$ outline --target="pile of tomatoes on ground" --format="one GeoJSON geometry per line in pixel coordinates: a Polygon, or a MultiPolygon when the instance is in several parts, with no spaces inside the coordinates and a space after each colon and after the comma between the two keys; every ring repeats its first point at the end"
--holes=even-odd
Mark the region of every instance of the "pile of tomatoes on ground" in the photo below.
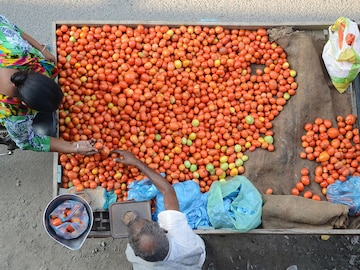
{"type": "Polygon", "coordinates": [[[137,25],[133,27],[121,25],[81,26],[59,25],[56,31],[58,64],[60,71],[58,81],[66,95],[59,111],[61,139],[75,141],[94,138],[103,144],[105,151],[91,156],[60,154],[59,161],[62,167],[62,188],[74,186],[79,190],[101,186],[116,193],[120,201],[127,198],[127,185],[132,181],[143,177],[137,169],[114,162],[108,150],[115,149],[127,149],[154,169],[165,174],[166,179],[171,183],[193,179],[199,183],[202,192],[208,191],[212,182],[243,173],[247,159],[246,151],[253,151],[258,148],[274,151],[272,121],[283,109],[289,98],[295,94],[297,87],[295,80],[296,72],[290,68],[286,53],[277,43],[270,42],[266,30],[261,28],[255,30],[227,29],[221,26],[185,26],[171,27],[162,25],[150,26],[137,25]]]}

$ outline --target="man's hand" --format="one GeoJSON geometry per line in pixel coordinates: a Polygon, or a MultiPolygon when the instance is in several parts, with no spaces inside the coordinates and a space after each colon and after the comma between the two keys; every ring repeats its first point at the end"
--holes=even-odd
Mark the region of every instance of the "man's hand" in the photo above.
{"type": "Polygon", "coordinates": [[[119,158],[114,158],[114,161],[119,162],[123,164],[129,165],[136,166],[139,164],[139,161],[131,152],[123,150],[114,150],[109,154],[114,153],[116,153],[120,155],[119,158]]]}

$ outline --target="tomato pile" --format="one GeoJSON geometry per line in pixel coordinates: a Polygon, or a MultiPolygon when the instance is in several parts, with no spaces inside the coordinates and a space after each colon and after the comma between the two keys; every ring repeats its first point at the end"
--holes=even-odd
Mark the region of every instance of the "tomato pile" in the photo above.
{"type": "MultiPolygon", "coordinates": [[[[140,25],[133,27],[120,25],[84,26],[59,25],[56,31],[58,64],[60,71],[58,81],[64,91],[65,97],[60,109],[60,135],[62,139],[75,141],[93,138],[101,142],[108,149],[127,149],[158,172],[163,172],[170,183],[193,179],[199,183],[202,192],[208,191],[213,181],[240,174],[245,171],[244,163],[248,158],[245,152],[260,148],[274,152],[272,121],[282,110],[289,98],[295,94],[297,87],[295,80],[296,72],[290,68],[286,53],[282,47],[268,39],[267,30],[260,28],[255,30],[227,29],[220,26],[187,26],[171,27],[160,25],[147,27],[140,25]]],[[[77,190],[101,186],[109,190],[114,190],[120,201],[127,198],[127,184],[135,179],[143,177],[136,168],[128,167],[115,163],[107,152],[90,156],[60,154],[60,163],[63,169],[62,184],[64,188],[75,186],[77,190]]]]}
{"type": "MultiPolygon", "coordinates": [[[[351,113],[344,117],[342,116],[336,116],[337,127],[328,119],[316,118],[313,123],[306,123],[304,127],[306,133],[301,137],[302,145],[305,150],[299,154],[301,158],[310,160],[319,163],[314,172],[314,181],[319,184],[322,189],[322,194],[326,195],[327,186],[335,182],[337,180],[346,181],[347,176],[360,175],[360,168],[359,164],[360,158],[360,143],[359,130],[356,126],[357,117],[351,113]]],[[[305,188],[298,183],[291,193],[297,195],[305,188]]],[[[305,186],[310,184],[309,178],[307,180],[305,186]]]]}

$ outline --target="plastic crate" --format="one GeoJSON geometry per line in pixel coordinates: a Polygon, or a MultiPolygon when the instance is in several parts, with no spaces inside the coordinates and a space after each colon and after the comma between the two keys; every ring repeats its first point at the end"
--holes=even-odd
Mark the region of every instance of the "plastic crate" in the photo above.
{"type": "Polygon", "coordinates": [[[94,220],[92,228],[90,233],[89,236],[96,237],[109,237],[111,236],[110,229],[110,220],[109,211],[105,210],[101,211],[99,211],[98,210],[93,212],[94,220]]]}

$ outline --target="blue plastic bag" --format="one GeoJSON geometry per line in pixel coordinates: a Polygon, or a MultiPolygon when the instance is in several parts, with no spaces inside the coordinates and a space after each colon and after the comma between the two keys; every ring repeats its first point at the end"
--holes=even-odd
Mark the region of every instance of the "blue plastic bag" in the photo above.
{"type": "MultiPolygon", "coordinates": [[[[180,182],[173,185],[175,191],[178,199],[180,211],[186,215],[188,223],[193,230],[199,227],[207,227],[210,225],[207,213],[207,193],[201,193],[199,185],[195,182],[189,179],[188,181],[180,182]]],[[[155,212],[152,214],[152,219],[157,222],[157,217],[160,212],[165,210],[163,196],[148,178],[139,181],[134,181],[129,185],[128,198],[129,200],[142,201],[150,200],[156,198],[155,212]]]]}
{"type": "Polygon", "coordinates": [[[356,176],[352,176],[354,177],[349,177],[343,182],[339,180],[332,184],[327,187],[327,191],[326,196],[328,201],[337,204],[344,204],[349,206],[349,216],[356,216],[360,215],[360,177],[356,176]]]}
{"type": "Polygon", "coordinates": [[[109,207],[111,204],[116,202],[117,200],[117,196],[112,189],[112,191],[107,191],[105,188],[104,192],[105,204],[104,202],[103,209],[105,210],[109,209],[109,207]]]}
{"type": "MultiPolygon", "coordinates": [[[[199,185],[195,182],[191,180],[188,181],[180,182],[173,185],[175,191],[178,199],[180,211],[186,215],[188,223],[193,230],[199,227],[209,227],[210,225],[207,213],[207,193],[201,193],[199,185]]],[[[156,210],[153,216],[153,220],[157,221],[157,217],[160,212],[165,210],[164,206],[164,202],[163,195],[158,191],[156,198],[156,210]]]]}
{"type": "Polygon", "coordinates": [[[213,182],[208,193],[208,199],[207,208],[209,220],[212,226],[216,229],[235,229],[244,232],[257,228],[261,223],[262,205],[263,203],[261,195],[254,185],[244,176],[236,176],[228,181],[219,181],[213,182]]]}
{"type": "Polygon", "coordinates": [[[148,178],[145,178],[139,181],[132,181],[128,187],[128,200],[143,201],[147,201],[153,199],[156,195],[158,191],[157,189],[148,178]]]}

